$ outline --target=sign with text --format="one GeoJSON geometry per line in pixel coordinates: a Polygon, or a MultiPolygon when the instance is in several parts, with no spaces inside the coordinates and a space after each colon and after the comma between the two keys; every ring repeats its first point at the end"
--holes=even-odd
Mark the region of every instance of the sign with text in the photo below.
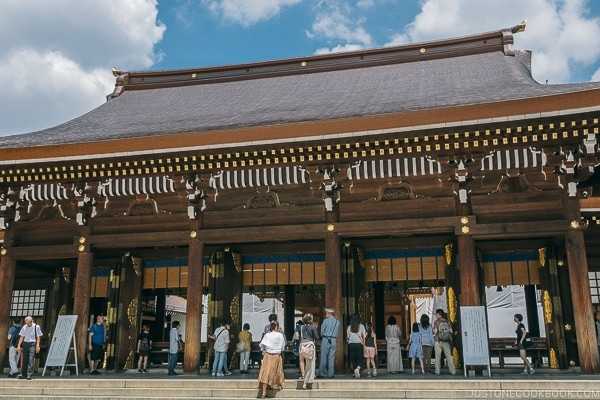
{"type": "Polygon", "coordinates": [[[58,317],[56,326],[53,334],[45,364],[44,371],[46,367],[58,366],[63,368],[66,364],[70,349],[74,348],[73,336],[77,319],[77,315],[62,315],[58,317]]]}
{"type": "Polygon", "coordinates": [[[464,306],[460,308],[460,323],[462,331],[461,333],[463,349],[463,356],[465,369],[467,365],[481,365],[488,366],[489,371],[490,365],[487,325],[484,306],[464,306]]]}

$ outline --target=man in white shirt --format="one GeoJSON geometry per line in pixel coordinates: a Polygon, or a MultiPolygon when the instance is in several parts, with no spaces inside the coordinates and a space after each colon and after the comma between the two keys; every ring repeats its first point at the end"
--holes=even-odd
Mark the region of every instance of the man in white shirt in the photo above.
{"type": "Polygon", "coordinates": [[[33,319],[30,315],[25,318],[25,324],[21,328],[19,342],[17,346],[17,351],[24,350],[24,356],[21,373],[18,379],[24,379],[31,380],[32,378],[33,369],[35,354],[40,352],[40,337],[43,336],[41,329],[37,324],[33,323],[33,319]]]}

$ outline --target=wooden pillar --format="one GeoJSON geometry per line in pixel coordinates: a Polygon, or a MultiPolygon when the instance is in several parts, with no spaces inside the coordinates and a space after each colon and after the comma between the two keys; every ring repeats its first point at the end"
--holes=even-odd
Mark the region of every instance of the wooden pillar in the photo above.
{"type": "Polygon", "coordinates": [[[459,270],[460,288],[460,297],[459,301],[461,306],[476,306],[480,305],[478,270],[475,242],[472,236],[466,235],[457,236],[457,265],[459,270]]]}
{"type": "Polygon", "coordinates": [[[539,337],[540,335],[539,317],[537,304],[536,293],[536,289],[535,285],[525,285],[524,288],[526,308],[527,318],[527,328],[529,332],[532,337],[539,337]]]}
{"type": "Polygon", "coordinates": [[[553,245],[549,247],[544,247],[538,250],[540,265],[540,275],[542,294],[542,303],[546,334],[546,339],[549,355],[548,360],[550,368],[567,368],[568,364],[566,341],[563,319],[563,314],[566,308],[556,306],[562,304],[560,290],[559,268],[556,256],[556,249],[553,245]]]}
{"type": "Polygon", "coordinates": [[[284,331],[286,335],[286,340],[292,340],[293,338],[295,327],[295,304],[296,294],[294,285],[284,285],[284,313],[285,317],[284,324],[284,331]]]}
{"type": "Polygon", "coordinates": [[[94,255],[90,252],[79,252],[78,257],[74,293],[73,314],[78,316],[75,331],[77,350],[77,363],[82,371],[85,364],[85,360],[88,328],[88,318],[90,306],[90,296],[92,276],[92,272],[94,255]]]}
{"type": "Polygon", "coordinates": [[[587,374],[596,374],[600,373],[600,363],[595,332],[593,309],[591,301],[591,295],[588,277],[588,269],[583,231],[578,230],[574,230],[566,233],[566,248],[568,264],[568,269],[571,288],[575,327],[581,372],[587,374]]]}
{"type": "MultiPolygon", "coordinates": [[[[16,260],[7,255],[3,254],[0,260],[0,288],[3,288],[0,291],[0,321],[3,321],[7,327],[12,325],[10,321],[10,313],[16,268],[16,260]]],[[[5,364],[7,352],[3,350],[8,347],[7,333],[3,332],[0,336],[0,350],[0,365],[4,366],[5,364]]]]}
{"type": "MultiPolygon", "coordinates": [[[[342,318],[341,312],[342,308],[342,287],[341,264],[341,260],[340,239],[337,233],[332,230],[325,233],[325,258],[326,262],[325,281],[326,285],[325,306],[336,310],[336,317],[342,325],[342,318]]],[[[340,327],[337,339],[337,344],[335,360],[335,373],[341,373],[343,370],[343,362],[344,348],[343,333],[344,331],[343,326],[340,327]]]]}
{"type": "Polygon", "coordinates": [[[186,316],[185,347],[183,365],[183,369],[185,373],[197,373],[201,363],[201,340],[202,318],[202,302],[203,290],[204,268],[204,243],[199,240],[192,238],[189,243],[188,266],[187,308],[186,316]]]}
{"type": "Polygon", "coordinates": [[[136,368],[135,350],[137,347],[137,339],[142,327],[139,326],[140,316],[140,306],[142,286],[142,259],[126,254],[122,259],[118,288],[119,293],[116,320],[116,324],[112,325],[115,335],[114,348],[114,369],[127,369],[136,368]]]}
{"type": "Polygon", "coordinates": [[[44,328],[45,331],[50,332],[54,332],[59,314],[60,315],[71,315],[72,305],[72,268],[67,266],[57,266],[55,270],[55,275],[52,289],[49,293],[47,304],[47,313],[49,317],[46,321],[44,328]]]}

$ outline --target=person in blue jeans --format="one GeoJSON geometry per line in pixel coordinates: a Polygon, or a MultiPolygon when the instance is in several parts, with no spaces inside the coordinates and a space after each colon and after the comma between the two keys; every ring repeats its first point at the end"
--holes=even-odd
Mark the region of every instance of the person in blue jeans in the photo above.
{"type": "Polygon", "coordinates": [[[180,325],[179,321],[174,321],[171,328],[169,338],[169,356],[168,371],[168,375],[178,375],[180,374],[175,372],[175,367],[177,362],[179,350],[179,334],[178,332],[180,325]]]}
{"type": "Polygon", "coordinates": [[[319,377],[323,377],[334,378],[334,363],[337,344],[337,338],[340,326],[339,321],[335,318],[333,309],[329,308],[325,308],[325,318],[321,325],[321,356],[319,368],[319,377]]]}
{"type": "Polygon", "coordinates": [[[230,339],[229,331],[230,327],[229,323],[224,320],[221,320],[219,326],[215,331],[211,338],[214,340],[214,359],[212,371],[212,376],[221,377],[225,375],[231,375],[231,373],[227,367],[227,352],[230,339]]]}

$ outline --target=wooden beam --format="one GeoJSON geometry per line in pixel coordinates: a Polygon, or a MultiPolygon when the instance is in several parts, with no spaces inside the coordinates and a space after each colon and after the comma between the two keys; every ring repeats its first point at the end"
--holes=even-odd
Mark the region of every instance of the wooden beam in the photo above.
{"type": "Polygon", "coordinates": [[[473,236],[474,239],[515,239],[547,237],[562,235],[574,229],[571,225],[571,221],[565,220],[555,220],[553,221],[513,222],[507,223],[473,224],[466,224],[461,226],[457,226],[456,235],[463,235],[467,234],[473,236]]]}
{"type": "Polygon", "coordinates": [[[34,246],[12,247],[7,247],[6,249],[8,254],[16,260],[42,260],[47,259],[70,258],[78,258],[78,246],[74,244],[69,245],[56,245],[34,246]]]}
{"type": "Polygon", "coordinates": [[[200,230],[197,237],[205,243],[268,242],[277,242],[299,240],[322,240],[328,232],[335,232],[341,237],[356,237],[407,236],[419,234],[430,234],[451,233],[455,231],[455,226],[460,224],[460,217],[447,217],[369,221],[343,222],[300,225],[288,225],[264,227],[246,227],[200,230]]]}

